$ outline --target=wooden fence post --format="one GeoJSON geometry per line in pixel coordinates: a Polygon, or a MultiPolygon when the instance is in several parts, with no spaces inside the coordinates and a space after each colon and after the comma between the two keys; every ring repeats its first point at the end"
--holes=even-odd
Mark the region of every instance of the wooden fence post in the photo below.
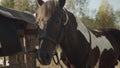
{"type": "MultiPolygon", "coordinates": [[[[25,32],[26,48],[26,52],[33,51],[34,50],[36,45],[37,45],[37,35],[36,37],[37,33],[37,26],[32,24],[27,24],[27,26],[25,32]]],[[[31,53],[26,53],[26,68],[36,68],[36,62],[35,53],[33,52],[29,52],[31,53]]]]}
{"type": "MultiPolygon", "coordinates": [[[[25,67],[25,63],[24,59],[25,61],[24,54],[23,52],[20,53],[16,55],[10,56],[9,57],[9,66],[10,64],[9,68],[27,68],[25,67]]],[[[23,48],[24,50],[24,44],[23,37],[20,38],[21,45],[23,48]]]]}

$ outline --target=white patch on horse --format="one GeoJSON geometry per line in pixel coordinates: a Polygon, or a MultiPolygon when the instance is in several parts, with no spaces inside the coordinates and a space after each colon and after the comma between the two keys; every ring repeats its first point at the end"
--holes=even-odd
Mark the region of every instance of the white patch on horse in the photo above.
{"type": "Polygon", "coordinates": [[[56,50],[58,54],[58,57],[60,60],[61,56],[62,50],[60,46],[60,44],[58,44],[56,48],[56,50]]]}
{"type": "MultiPolygon", "coordinates": [[[[78,24],[77,31],[78,29],[81,33],[82,31],[83,36],[84,35],[88,42],[90,42],[90,36],[88,30],[85,25],[81,22],[79,22],[78,24]]],[[[77,22],[78,22],[78,21],[77,20],[77,22]]]]}
{"type": "Polygon", "coordinates": [[[91,34],[91,48],[94,49],[96,47],[98,47],[100,51],[100,53],[101,55],[104,50],[105,49],[110,50],[108,49],[112,49],[110,48],[114,49],[110,42],[105,36],[97,37],[92,33],[91,34]]]}
{"type": "MultiPolygon", "coordinates": [[[[81,32],[82,32],[83,36],[84,35],[88,42],[91,42],[91,46],[92,50],[93,49],[96,47],[98,47],[100,51],[100,54],[105,50],[103,49],[107,49],[108,50],[112,48],[113,49],[112,45],[111,44],[107,38],[105,36],[97,37],[96,37],[91,31],[89,36],[89,32],[87,31],[89,31],[87,27],[81,22],[79,22],[78,25],[77,29],[81,32]],[[90,40],[90,35],[91,37],[91,41],[90,40]]],[[[80,19],[76,19],[78,20],[80,19]]],[[[77,21],[77,22],[78,22],[79,21],[77,21]]]]}

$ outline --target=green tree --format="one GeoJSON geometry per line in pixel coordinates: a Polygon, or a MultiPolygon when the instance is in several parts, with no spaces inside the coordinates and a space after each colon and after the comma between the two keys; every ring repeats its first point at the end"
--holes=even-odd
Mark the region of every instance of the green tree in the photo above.
{"type": "Polygon", "coordinates": [[[115,13],[115,18],[116,28],[120,29],[120,10],[116,10],[115,13]]]}
{"type": "Polygon", "coordinates": [[[1,5],[6,6],[4,7],[14,8],[14,0],[1,0],[1,5]]]}
{"type": "Polygon", "coordinates": [[[97,28],[107,28],[105,27],[109,28],[107,27],[113,27],[111,28],[115,27],[115,19],[113,9],[111,5],[109,4],[107,0],[103,0],[103,1],[100,7],[99,6],[99,10],[96,16],[96,24],[98,25],[97,28]]]}
{"type": "Polygon", "coordinates": [[[26,11],[35,12],[35,8],[34,10],[35,6],[35,1],[29,0],[1,0],[1,5],[7,7],[12,8],[17,10],[26,11]]]}
{"type": "Polygon", "coordinates": [[[29,9],[29,4],[28,0],[14,0],[14,9],[20,10],[24,11],[24,10],[28,11],[29,9]]]}
{"type": "Polygon", "coordinates": [[[88,16],[83,16],[82,18],[81,16],[81,20],[88,28],[93,29],[95,29],[97,26],[95,22],[95,19],[91,18],[88,16]]]}
{"type": "Polygon", "coordinates": [[[68,9],[74,13],[79,16],[81,16],[85,15],[86,10],[87,8],[88,0],[67,0],[67,4],[66,5],[67,9],[68,9]]]}
{"type": "Polygon", "coordinates": [[[33,13],[35,13],[37,9],[36,0],[29,0],[29,5],[30,9],[29,10],[33,13]]]}
{"type": "Polygon", "coordinates": [[[115,19],[116,23],[120,23],[120,10],[117,10],[115,13],[115,19]]]}

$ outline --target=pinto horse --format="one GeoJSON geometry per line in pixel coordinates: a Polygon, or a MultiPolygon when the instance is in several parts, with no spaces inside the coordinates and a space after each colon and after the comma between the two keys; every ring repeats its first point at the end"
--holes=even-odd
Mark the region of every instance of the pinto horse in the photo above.
{"type": "Polygon", "coordinates": [[[37,19],[39,23],[38,24],[39,26],[42,30],[43,31],[41,37],[40,48],[38,52],[38,58],[41,64],[45,65],[49,65],[54,55],[57,45],[59,43],[62,50],[67,58],[70,64],[74,66],[74,68],[115,68],[115,64],[116,65],[119,63],[116,61],[120,60],[120,31],[116,29],[107,28],[99,30],[91,30],[86,27],[82,22],[77,23],[77,21],[74,15],[70,12],[64,8],[63,8],[65,4],[66,0],[52,0],[45,2],[44,2],[41,0],[37,0],[40,7],[38,10],[38,14],[37,19]]]}

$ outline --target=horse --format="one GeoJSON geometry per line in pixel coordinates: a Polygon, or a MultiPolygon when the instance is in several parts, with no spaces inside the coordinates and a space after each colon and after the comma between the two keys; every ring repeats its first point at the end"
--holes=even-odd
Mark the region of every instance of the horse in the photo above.
{"type": "Polygon", "coordinates": [[[57,45],[60,44],[60,46],[65,56],[68,60],[71,65],[75,68],[115,68],[115,64],[116,66],[118,64],[118,60],[120,60],[120,32],[118,29],[112,28],[105,28],[98,30],[91,30],[87,27],[81,22],[78,23],[73,13],[72,13],[65,8],[64,7],[66,0],[50,0],[45,2],[41,0],[37,0],[39,7],[37,13],[38,14],[37,17],[38,24],[40,29],[42,29],[42,34],[40,38],[41,40],[39,46],[40,44],[40,47],[37,54],[39,60],[42,65],[48,65],[51,63],[51,59],[52,59],[55,53],[57,45]]]}

